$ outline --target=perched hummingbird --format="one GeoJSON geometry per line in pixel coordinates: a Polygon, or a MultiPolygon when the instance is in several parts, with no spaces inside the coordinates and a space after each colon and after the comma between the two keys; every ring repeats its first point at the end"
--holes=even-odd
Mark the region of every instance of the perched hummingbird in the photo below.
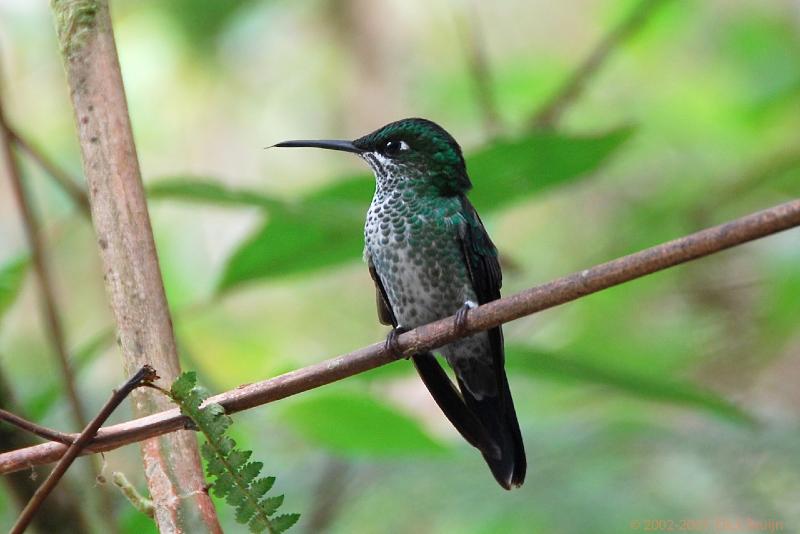
{"type": "MultiPolygon", "coordinates": [[[[376,178],[376,190],[366,217],[364,256],[375,284],[379,319],[394,328],[387,338],[387,347],[397,352],[396,339],[400,332],[456,314],[456,325],[462,328],[469,309],[499,298],[502,277],[496,249],[466,194],[471,186],[460,147],[450,134],[433,122],[417,117],[391,123],[355,141],[327,140],[303,140],[278,143],[277,147],[312,147],[356,153],[369,164],[376,178]]],[[[411,356],[420,377],[445,415],[468,442],[480,450],[498,483],[506,489],[522,485],[526,471],[526,459],[521,435],[504,367],[503,331],[498,327],[456,341],[439,349],[456,374],[458,390],[431,352],[411,356]]]]}

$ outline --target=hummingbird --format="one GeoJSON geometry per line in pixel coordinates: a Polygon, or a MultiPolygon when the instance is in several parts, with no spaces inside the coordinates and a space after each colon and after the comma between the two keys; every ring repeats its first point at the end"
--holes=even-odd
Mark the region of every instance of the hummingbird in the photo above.
{"type": "MultiPolygon", "coordinates": [[[[375,175],[376,190],[366,216],[364,258],[375,286],[379,321],[393,328],[385,341],[387,348],[398,355],[397,337],[401,332],[456,314],[456,329],[463,329],[470,309],[500,297],[502,277],[497,251],[475,209],[465,195],[472,187],[460,146],[446,130],[432,121],[420,118],[409,118],[390,123],[356,140],[296,140],[277,143],[275,147],[310,147],[355,153],[367,163],[375,175]]],[[[526,455],[504,366],[504,346],[502,330],[500,326],[460,339],[437,349],[455,373],[457,388],[432,352],[414,354],[411,358],[424,384],[444,414],[463,437],[481,452],[495,479],[506,490],[523,484],[526,471],[526,455]]]]}

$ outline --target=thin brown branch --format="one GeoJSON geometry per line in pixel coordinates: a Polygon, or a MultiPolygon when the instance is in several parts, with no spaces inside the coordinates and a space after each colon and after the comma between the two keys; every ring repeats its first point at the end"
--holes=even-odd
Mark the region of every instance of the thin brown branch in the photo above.
{"type": "Polygon", "coordinates": [[[486,54],[484,37],[481,31],[475,4],[468,2],[464,8],[467,12],[463,14],[457,22],[461,36],[461,40],[467,57],[467,64],[474,87],[483,122],[485,132],[490,136],[499,132],[502,127],[501,120],[494,96],[491,71],[486,54]]]}
{"type": "Polygon", "coordinates": [[[0,420],[4,421],[10,424],[35,435],[49,440],[70,445],[75,441],[77,435],[65,433],[42,426],[27,420],[22,417],[4,409],[0,409],[0,420]]]}
{"type": "MultiPolygon", "coordinates": [[[[115,321],[126,374],[131,375],[145,363],[155,367],[166,381],[172,382],[180,372],[171,319],[166,299],[150,222],[114,38],[107,0],[78,1],[70,0],[52,0],[51,4],[76,121],[94,228],[103,265],[107,292],[115,321]]],[[[149,490],[154,503],[159,530],[166,532],[221,532],[213,504],[207,493],[195,435],[190,432],[178,432],[142,443],[142,454],[149,490]]],[[[143,416],[165,410],[171,406],[170,401],[154,391],[139,389],[132,394],[135,416],[143,416]]]]}
{"type": "Polygon", "coordinates": [[[6,123],[6,129],[11,140],[49,175],[55,182],[71,200],[81,214],[90,221],[91,215],[87,193],[79,186],[77,182],[58,166],[39,149],[21,135],[13,128],[6,123]]]}
{"type": "Polygon", "coordinates": [[[95,435],[97,431],[119,405],[133,390],[142,385],[153,381],[158,378],[154,369],[148,366],[143,366],[138,372],[122,385],[119,389],[114,391],[109,399],[97,415],[86,427],[69,447],[47,478],[37,490],[23,510],[11,530],[9,534],[21,534],[27,528],[37,511],[83,449],[95,435]]]}
{"type": "Polygon", "coordinates": [[[556,126],[560,118],[570,105],[580,96],[588,82],[600,69],[615,50],[642,28],[651,15],[661,6],[666,4],[669,0],[641,0],[623,19],[606,34],[583,61],[545,103],[541,105],[531,120],[531,125],[535,128],[551,128],[556,126]]]}
{"type": "MultiPolygon", "coordinates": [[[[453,316],[422,326],[398,336],[399,348],[406,355],[429,351],[458,339],[540,311],[548,309],[614,286],[760,238],[800,226],[800,198],[716,226],[574,273],[481,306],[470,311],[465,329],[456,330],[453,316]]],[[[221,404],[229,414],[275,401],[355,375],[395,361],[396,357],[386,351],[385,344],[381,342],[274,378],[243,386],[212,397],[207,401],[221,404]]],[[[176,408],[100,430],[86,450],[93,452],[112,450],[127,444],[185,428],[189,421],[176,408]]],[[[51,442],[36,446],[0,454],[0,475],[58,459],[66,447],[62,444],[51,442]]]]}

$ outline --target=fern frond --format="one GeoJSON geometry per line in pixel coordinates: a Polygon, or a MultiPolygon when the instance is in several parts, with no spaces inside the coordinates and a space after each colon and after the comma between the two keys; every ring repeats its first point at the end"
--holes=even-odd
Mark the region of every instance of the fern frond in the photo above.
{"type": "Polygon", "coordinates": [[[182,414],[190,418],[206,439],[201,448],[202,455],[206,461],[206,470],[209,476],[214,476],[213,493],[235,508],[235,517],[239,523],[248,524],[250,531],[256,533],[267,531],[272,534],[279,534],[294,525],[299,518],[299,514],[274,515],[283,502],[284,495],[266,497],[275,482],[275,477],[261,477],[263,462],[251,461],[252,452],[236,448],[236,442],[225,434],[233,421],[219,404],[208,404],[201,408],[208,395],[197,386],[196,372],[185,372],[171,386],[170,395],[175,403],[179,405],[182,414]]]}

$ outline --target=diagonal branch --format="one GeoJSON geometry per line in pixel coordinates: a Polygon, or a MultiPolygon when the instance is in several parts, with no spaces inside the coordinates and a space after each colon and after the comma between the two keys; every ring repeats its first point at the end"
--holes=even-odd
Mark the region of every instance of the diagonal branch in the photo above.
{"type": "MultiPolygon", "coordinates": [[[[483,305],[470,311],[464,329],[455,329],[455,317],[449,317],[417,328],[398,336],[399,350],[406,355],[432,350],[455,340],[644,276],[800,225],[800,198],[584,270],[483,305]]],[[[207,401],[221,404],[229,414],[275,401],[355,375],[395,361],[395,357],[386,350],[384,343],[377,343],[340,356],[260,382],[243,386],[212,397],[207,401]]],[[[108,451],[124,445],[185,428],[189,421],[176,408],[100,430],[87,449],[91,452],[108,451]]],[[[49,442],[40,445],[0,454],[0,474],[6,473],[57,460],[67,447],[61,443],[49,442]]]]}
{"type": "Polygon", "coordinates": [[[69,445],[74,442],[76,435],[65,433],[39,425],[9,411],[4,409],[0,409],[0,420],[4,421],[11,425],[35,435],[50,440],[69,445]]]}
{"type": "Polygon", "coordinates": [[[8,124],[6,124],[6,130],[11,140],[49,175],[71,200],[81,214],[87,219],[91,218],[90,208],[87,193],[64,170],[59,167],[40,150],[8,124]]]}
{"type": "Polygon", "coordinates": [[[482,33],[475,6],[471,1],[465,7],[466,12],[456,21],[467,60],[467,66],[473,83],[477,101],[481,113],[485,135],[492,136],[502,129],[502,122],[495,98],[492,75],[486,51],[485,37],[482,33]]]}
{"type": "Polygon", "coordinates": [[[551,128],[555,126],[562,115],[566,110],[582,93],[587,83],[600,69],[610,56],[612,52],[637,32],[657,9],[669,0],[641,0],[630,12],[630,13],[606,34],[590,53],[548,100],[541,106],[530,121],[533,128],[551,128]]]}

